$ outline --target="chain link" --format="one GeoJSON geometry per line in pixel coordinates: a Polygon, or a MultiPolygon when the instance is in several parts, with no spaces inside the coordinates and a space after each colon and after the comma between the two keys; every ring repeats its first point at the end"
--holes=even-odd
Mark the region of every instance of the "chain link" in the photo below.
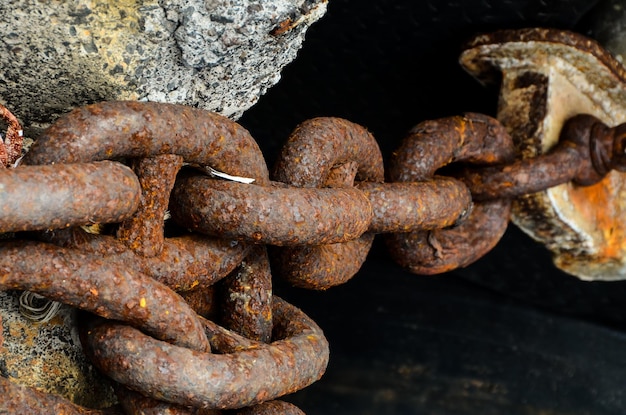
{"type": "MultiPolygon", "coordinates": [[[[564,127],[562,139],[553,152],[530,160],[515,160],[512,140],[497,120],[477,113],[425,122],[415,127],[393,155],[385,183],[381,153],[373,136],[363,127],[339,118],[316,118],[299,125],[287,142],[272,174],[273,182],[257,144],[243,127],[221,116],[193,108],[166,104],[129,102],[104,102],[75,110],[48,128],[32,147],[19,168],[0,170],[1,198],[0,232],[16,234],[0,243],[0,289],[27,290],[101,316],[89,318],[80,332],[84,351],[97,368],[116,381],[120,406],[101,411],[89,410],[0,379],[3,397],[0,407],[12,413],[41,412],[42,401],[68,414],[141,413],[217,414],[221,409],[236,409],[238,414],[302,414],[295,406],[275,399],[309,385],[321,377],[328,363],[329,346],[320,328],[299,309],[272,295],[272,271],[299,287],[325,289],[349,280],[364,263],[376,233],[385,233],[393,258],[418,275],[439,273],[470,264],[492,249],[505,231],[513,198],[569,181],[582,185],[594,184],[612,169],[624,171],[625,127],[609,128],[591,116],[576,116],[564,127]],[[217,179],[202,172],[209,168],[234,176],[255,179],[253,184],[217,179]],[[111,223],[99,234],[86,233],[80,226],[111,223]],[[168,208],[176,225],[164,232],[164,219],[168,208]]],[[[14,164],[15,140],[6,144],[7,166],[14,164]]]]}

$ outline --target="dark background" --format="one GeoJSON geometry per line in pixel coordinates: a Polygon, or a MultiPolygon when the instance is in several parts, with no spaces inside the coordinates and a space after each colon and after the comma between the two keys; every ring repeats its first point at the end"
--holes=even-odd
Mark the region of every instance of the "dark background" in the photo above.
{"type": "MultiPolygon", "coordinates": [[[[323,328],[331,344],[331,362],[323,380],[288,398],[310,414],[626,414],[625,373],[626,283],[584,283],[559,271],[552,264],[548,252],[511,225],[502,241],[490,254],[467,268],[436,277],[413,276],[392,263],[378,239],[363,269],[348,283],[321,293],[295,289],[277,283],[276,292],[305,310],[323,328]]],[[[410,128],[421,121],[473,111],[495,116],[498,90],[481,86],[461,69],[457,61],[463,42],[479,32],[537,26],[567,29],[593,36],[591,28],[601,17],[603,2],[530,0],[411,1],[330,0],[327,15],[310,29],[298,58],[283,71],[283,79],[239,120],[259,142],[270,167],[288,135],[298,123],[316,116],[341,116],[366,127],[375,135],[386,158],[410,128]]]]}

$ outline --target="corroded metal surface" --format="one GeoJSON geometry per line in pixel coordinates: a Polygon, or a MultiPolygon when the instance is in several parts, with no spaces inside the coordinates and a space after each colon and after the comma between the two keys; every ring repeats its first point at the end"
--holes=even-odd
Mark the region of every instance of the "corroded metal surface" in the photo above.
{"type": "MultiPolygon", "coordinates": [[[[389,175],[392,180],[401,182],[430,180],[438,169],[452,162],[463,162],[483,164],[500,164],[513,161],[513,145],[510,137],[495,119],[479,114],[468,114],[463,117],[453,117],[432,121],[427,121],[416,126],[405,139],[398,150],[393,155],[389,175]]],[[[504,233],[509,220],[510,199],[499,199],[493,201],[476,203],[471,213],[460,225],[450,229],[441,229],[389,235],[387,239],[391,254],[397,262],[418,274],[434,274],[443,272],[472,263],[494,247],[504,233]]]]}
{"type": "Polygon", "coordinates": [[[0,177],[0,232],[8,232],[62,228],[74,225],[89,225],[95,223],[120,221],[130,216],[137,208],[141,191],[136,177],[129,168],[119,163],[108,161],[72,164],[58,166],[25,166],[15,169],[1,169],[0,177]]]}
{"type": "Polygon", "coordinates": [[[209,350],[209,345],[203,329],[196,319],[195,314],[182,299],[164,285],[137,272],[133,272],[125,267],[107,263],[92,255],[39,242],[8,241],[0,243],[0,286],[2,290],[16,289],[33,291],[55,300],[86,310],[105,317],[125,321],[143,329],[160,339],[172,341],[177,344],[201,350],[209,350]]]}
{"type": "Polygon", "coordinates": [[[97,410],[89,409],[76,405],[61,397],[54,395],[40,392],[34,389],[26,387],[13,383],[0,375],[0,403],[0,413],[7,414],[41,414],[50,413],[68,415],[121,415],[124,413],[118,408],[111,408],[104,410],[97,410]]]}
{"type": "MultiPolygon", "coordinates": [[[[499,121],[477,113],[423,122],[413,129],[393,156],[387,183],[383,183],[382,157],[374,139],[363,127],[338,118],[318,118],[301,124],[290,138],[274,172],[280,182],[271,182],[257,145],[240,126],[216,115],[162,103],[100,103],[72,112],[48,129],[28,159],[28,163],[52,163],[56,165],[17,167],[15,172],[34,172],[48,167],[50,176],[71,166],[118,170],[135,185],[128,201],[80,199],[86,211],[102,202],[115,215],[98,217],[104,222],[117,222],[96,236],[54,221],[46,232],[11,235],[0,246],[0,289],[26,289],[115,321],[89,318],[81,337],[88,356],[100,370],[115,381],[122,409],[127,413],[217,414],[221,409],[244,414],[302,413],[298,408],[274,400],[308,385],[321,377],[328,362],[329,345],[318,327],[303,312],[272,295],[272,269],[300,288],[325,289],[347,281],[361,268],[376,233],[387,233],[393,258],[417,274],[441,273],[473,262],[494,247],[507,227],[512,198],[565,182],[578,186],[600,185],[613,170],[626,171],[626,125],[610,128],[592,115],[573,116],[562,132],[561,143],[551,153],[528,160],[514,160],[514,142],[499,121]],[[123,158],[135,171],[113,162],[92,162],[107,157],[123,158]],[[165,232],[165,214],[168,206],[177,222],[165,232]],[[178,172],[187,161],[196,168],[178,172]]],[[[54,204],[48,218],[67,206],[54,204]]]]}
{"type": "MultiPolygon", "coordinates": [[[[298,126],[289,138],[283,149],[274,169],[274,179],[299,187],[309,188],[333,187],[335,192],[352,187],[355,179],[364,182],[383,183],[384,177],[382,155],[374,138],[364,127],[339,118],[316,118],[304,122],[298,126]]],[[[351,278],[358,270],[365,260],[373,241],[373,234],[362,234],[359,239],[351,238],[343,244],[320,244],[298,248],[289,247],[277,252],[276,267],[282,276],[294,285],[314,289],[324,289],[343,283],[351,278]]]]}
{"type": "Polygon", "coordinates": [[[282,401],[275,400],[239,410],[234,413],[237,415],[304,415],[304,413],[298,408],[295,405],[282,401]]]}
{"type": "MultiPolygon", "coordinates": [[[[490,82],[498,72],[502,73],[498,118],[512,135],[519,154],[524,158],[530,158],[546,152],[556,145],[563,125],[567,119],[582,113],[593,115],[611,127],[626,121],[626,72],[621,64],[595,42],[575,33],[543,29],[526,29],[493,33],[477,37],[468,44],[460,59],[465,69],[482,81],[490,82]]],[[[513,221],[528,234],[545,245],[553,252],[556,266],[585,280],[613,280],[626,278],[626,223],[622,220],[626,207],[626,181],[623,174],[614,171],[596,185],[583,187],[568,183],[534,194],[524,196],[516,201],[513,208],[513,221]]]]}
{"type": "Polygon", "coordinates": [[[318,189],[287,187],[277,184],[270,187],[244,184],[238,182],[217,180],[204,176],[190,176],[179,180],[174,190],[171,211],[173,219],[185,226],[196,231],[225,238],[277,245],[298,245],[335,243],[348,241],[360,236],[367,231],[372,215],[371,207],[367,198],[359,190],[351,188],[331,189],[318,189]],[[336,209],[328,209],[327,206],[336,206],[336,209]]]}
{"type": "Polygon", "coordinates": [[[115,389],[120,402],[120,405],[123,410],[125,415],[221,415],[222,411],[213,409],[195,408],[191,408],[187,406],[177,405],[145,397],[139,393],[132,391],[118,385],[115,389]]]}
{"type": "Polygon", "coordinates": [[[363,127],[346,120],[338,118],[316,118],[304,122],[295,129],[284,146],[274,169],[273,179],[299,187],[323,187],[332,169],[342,164],[353,162],[358,166],[356,179],[360,181],[383,182],[383,167],[382,156],[374,137],[363,127]]]}
{"type": "Polygon", "coordinates": [[[260,184],[267,183],[269,174],[261,152],[256,142],[243,127],[223,116],[194,108],[171,104],[129,101],[125,102],[105,102],[76,109],[60,119],[45,131],[32,147],[24,159],[24,164],[71,163],[126,157],[146,157],[172,153],[182,156],[186,162],[209,166],[234,175],[253,178],[260,184]]]}
{"type": "Polygon", "coordinates": [[[255,246],[236,271],[222,282],[224,294],[223,305],[221,309],[221,321],[224,327],[234,331],[249,339],[267,343],[271,340],[273,327],[272,318],[272,286],[270,265],[266,246],[255,246]]]}
{"type": "Polygon", "coordinates": [[[351,279],[362,266],[374,240],[374,234],[368,233],[355,240],[340,244],[310,245],[302,247],[286,247],[273,250],[273,260],[272,264],[277,274],[294,286],[310,289],[323,290],[346,282],[351,279]]]}
{"type": "Polygon", "coordinates": [[[163,250],[164,238],[163,225],[169,201],[169,197],[178,172],[183,164],[183,157],[172,154],[135,159],[134,168],[142,188],[140,204],[132,217],[122,222],[117,231],[116,237],[122,241],[133,251],[145,257],[152,257],[158,255],[163,250]]]}
{"type": "Polygon", "coordinates": [[[299,310],[275,296],[273,301],[274,327],[274,341],[268,345],[228,354],[215,354],[201,353],[156,340],[131,327],[109,322],[90,327],[84,333],[87,350],[100,370],[119,382],[146,395],[177,404],[208,408],[239,408],[260,403],[300,389],[319,379],[326,368],[328,356],[328,345],[319,327],[299,310]]]}
{"type": "Polygon", "coordinates": [[[372,206],[373,216],[368,231],[374,233],[394,233],[441,228],[445,228],[453,225],[468,214],[472,205],[472,197],[467,187],[458,181],[451,178],[440,177],[426,182],[392,183],[376,183],[360,182],[356,186],[359,190],[363,191],[368,198],[372,206]]]}
{"type": "Polygon", "coordinates": [[[20,157],[21,157],[23,144],[23,131],[20,123],[16,117],[4,106],[0,104],[0,118],[8,125],[4,139],[0,134],[0,167],[15,167],[20,157]]]}
{"type": "Polygon", "coordinates": [[[237,266],[247,254],[249,247],[238,242],[222,239],[210,238],[195,234],[166,238],[163,243],[163,247],[158,256],[146,257],[128,249],[124,243],[109,235],[91,234],[75,229],[59,231],[53,231],[44,235],[44,239],[64,247],[77,248],[86,253],[92,254],[107,262],[122,265],[159,281],[178,292],[187,291],[197,288],[205,288],[212,285],[224,277],[237,266]]]}
{"type": "Polygon", "coordinates": [[[624,151],[623,132],[625,126],[621,125],[613,129],[609,128],[593,116],[582,114],[569,119],[564,125],[559,143],[547,153],[528,159],[520,159],[511,164],[477,169],[466,169],[462,174],[462,180],[469,188],[475,200],[491,200],[501,198],[513,198],[542,191],[558,185],[571,182],[577,185],[588,186],[598,183],[613,170],[623,170],[624,151]]]}

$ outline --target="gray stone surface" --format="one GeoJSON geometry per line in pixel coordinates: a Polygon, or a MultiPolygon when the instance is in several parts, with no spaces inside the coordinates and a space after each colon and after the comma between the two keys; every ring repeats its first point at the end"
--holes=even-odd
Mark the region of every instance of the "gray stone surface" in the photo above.
{"type": "Polygon", "coordinates": [[[111,386],[85,359],[76,328],[76,310],[68,306],[63,306],[49,322],[37,323],[26,318],[20,313],[17,292],[0,292],[0,376],[6,377],[24,385],[47,392],[63,396],[78,404],[93,408],[107,407],[116,401],[111,386]]]}
{"type": "Polygon", "coordinates": [[[216,111],[235,119],[256,102],[260,95],[279,80],[281,69],[294,58],[303,41],[306,29],[324,14],[327,0],[83,0],[77,1],[3,0],[0,5],[0,101],[13,111],[26,127],[43,127],[73,107],[102,100],[127,99],[182,103],[216,111]]]}

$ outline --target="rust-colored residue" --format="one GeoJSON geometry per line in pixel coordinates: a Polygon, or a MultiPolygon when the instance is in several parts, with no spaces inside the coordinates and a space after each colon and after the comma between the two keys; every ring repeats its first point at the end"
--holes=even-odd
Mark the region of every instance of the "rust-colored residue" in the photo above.
{"type": "Polygon", "coordinates": [[[147,257],[159,255],[163,248],[164,240],[163,228],[165,213],[168,207],[170,192],[173,187],[176,176],[183,163],[183,157],[172,154],[136,159],[133,167],[142,187],[142,197],[138,209],[132,217],[122,222],[117,232],[117,238],[122,241],[135,252],[147,257]]]}
{"type": "Polygon", "coordinates": [[[0,167],[14,167],[16,166],[21,155],[23,144],[23,131],[21,125],[15,116],[4,106],[0,104],[0,118],[7,123],[7,130],[4,138],[0,140],[0,167]]]}
{"type": "Polygon", "coordinates": [[[366,231],[371,220],[372,214],[369,202],[362,192],[352,188],[330,189],[299,189],[278,184],[268,187],[214,179],[204,176],[189,176],[179,180],[173,192],[173,202],[170,207],[172,218],[184,226],[199,232],[224,238],[276,245],[295,245],[336,243],[355,239],[366,231]]]}
{"type": "Polygon", "coordinates": [[[291,403],[275,400],[276,401],[271,401],[235,411],[235,415],[305,415],[304,412],[291,403]]]}
{"type": "Polygon", "coordinates": [[[0,290],[14,289],[34,291],[47,297],[108,318],[125,321],[148,332],[158,338],[198,350],[210,350],[205,333],[195,314],[183,300],[164,285],[142,274],[131,270],[124,266],[103,261],[96,256],[83,253],[77,250],[62,248],[47,243],[20,241],[8,241],[0,243],[0,290]]]}
{"type": "Polygon", "coordinates": [[[123,415],[123,412],[118,408],[112,408],[104,410],[99,410],[89,409],[76,405],[61,397],[54,395],[41,392],[34,389],[18,385],[5,378],[0,376],[0,405],[0,413],[7,414],[51,414],[74,415],[123,415]]]}
{"type": "Polygon", "coordinates": [[[234,273],[222,281],[223,298],[223,304],[221,312],[221,323],[227,328],[250,339],[267,343],[271,340],[272,332],[272,286],[270,266],[266,246],[255,246],[234,273]]]}
{"type": "Polygon", "coordinates": [[[108,322],[89,327],[83,334],[86,350],[99,369],[115,380],[147,396],[182,405],[207,408],[239,408],[264,402],[298,390],[319,379],[324,371],[328,362],[328,344],[318,326],[299,310],[275,296],[273,302],[274,325],[272,343],[228,354],[217,354],[201,353],[156,340],[129,326],[108,322]]]}
{"type": "MultiPolygon", "coordinates": [[[[292,134],[283,149],[274,169],[274,178],[278,181],[303,188],[332,186],[334,192],[350,188],[354,179],[364,182],[382,183],[384,178],[382,156],[374,137],[363,127],[340,118],[316,118],[300,124],[292,134]]],[[[332,244],[294,248],[289,247],[277,253],[276,268],[282,276],[296,285],[316,289],[324,289],[345,282],[356,273],[364,262],[373,240],[372,234],[365,234],[358,240],[332,244]]],[[[350,215],[351,207],[347,207],[345,214],[350,215]]],[[[367,200],[367,206],[371,211],[371,205],[367,200]]],[[[341,232],[347,231],[342,225],[341,232]]]]}
{"type": "Polygon", "coordinates": [[[238,176],[254,178],[258,184],[268,183],[269,174],[259,147],[247,130],[231,120],[218,114],[186,106],[152,102],[104,102],[79,108],[62,117],[49,127],[33,145],[23,160],[25,164],[71,163],[110,159],[147,157],[164,154],[176,154],[182,156],[187,163],[210,166],[217,170],[238,176]]]}
{"type": "Polygon", "coordinates": [[[21,166],[17,168],[0,170],[0,233],[30,230],[43,230],[67,227],[73,225],[89,225],[95,223],[118,222],[132,215],[139,203],[140,187],[136,177],[129,168],[119,163],[108,161],[101,162],[38,166],[21,166]]]}
{"type": "MultiPolygon", "coordinates": [[[[438,169],[450,163],[460,161],[485,165],[511,162],[514,156],[514,150],[511,138],[501,125],[495,119],[479,114],[468,114],[463,117],[452,117],[434,121],[427,121],[415,127],[401,145],[400,149],[394,152],[390,172],[391,180],[402,182],[422,181],[431,179],[438,169]]],[[[510,201],[502,199],[486,203],[476,203],[472,212],[463,223],[453,228],[391,235],[387,238],[391,254],[397,262],[419,274],[434,274],[448,271],[471,263],[493,248],[505,231],[510,210],[510,201]]]]}

